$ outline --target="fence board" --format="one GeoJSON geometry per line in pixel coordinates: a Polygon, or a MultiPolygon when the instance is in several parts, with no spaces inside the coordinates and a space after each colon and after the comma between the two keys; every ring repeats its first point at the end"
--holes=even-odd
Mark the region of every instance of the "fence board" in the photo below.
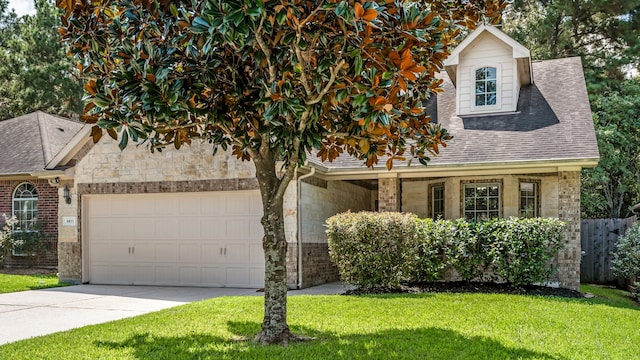
{"type": "Polygon", "coordinates": [[[581,221],[581,243],[583,254],[581,265],[581,282],[605,284],[613,282],[617,280],[613,275],[611,268],[612,255],[615,251],[618,237],[624,234],[629,227],[636,221],[636,217],[622,219],[586,219],[581,221]]]}

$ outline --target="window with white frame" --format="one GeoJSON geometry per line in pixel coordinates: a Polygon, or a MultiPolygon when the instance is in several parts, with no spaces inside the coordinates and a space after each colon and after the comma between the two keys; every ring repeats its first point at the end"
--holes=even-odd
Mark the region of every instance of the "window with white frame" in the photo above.
{"type": "MultiPolygon", "coordinates": [[[[38,204],[38,194],[35,186],[29,183],[23,183],[17,186],[13,194],[13,210],[12,214],[17,219],[13,226],[13,237],[17,240],[32,238],[31,233],[37,232],[38,204]]],[[[18,242],[14,247],[12,251],[13,255],[25,255],[24,246],[18,242]]]]}
{"type": "Polygon", "coordinates": [[[488,218],[495,218],[500,217],[501,213],[500,196],[500,183],[469,183],[463,185],[463,210],[465,219],[473,221],[476,221],[488,218]]]}
{"type": "Polygon", "coordinates": [[[493,106],[497,105],[497,68],[493,67],[482,67],[475,71],[475,107],[493,106]]]}
{"type": "Polygon", "coordinates": [[[444,218],[445,201],[444,196],[444,184],[434,184],[430,186],[430,197],[431,201],[430,206],[430,214],[433,219],[444,218]]]}
{"type": "Polygon", "coordinates": [[[539,186],[537,182],[520,182],[520,217],[528,218],[539,217],[538,195],[538,191],[539,186]]]}

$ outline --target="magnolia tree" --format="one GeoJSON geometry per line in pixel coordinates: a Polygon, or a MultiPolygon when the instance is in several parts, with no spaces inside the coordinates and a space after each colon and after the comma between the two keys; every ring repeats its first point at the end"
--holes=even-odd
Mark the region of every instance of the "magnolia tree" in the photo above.
{"type": "Polygon", "coordinates": [[[360,1],[274,0],[252,1],[226,0],[192,1],[148,0],[113,1],[103,0],[57,0],[62,13],[60,32],[83,77],[86,103],[82,120],[95,124],[92,133],[95,142],[106,132],[124,149],[130,142],[145,142],[152,151],[173,145],[177,150],[197,139],[207,140],[215,151],[221,148],[254,163],[263,206],[265,273],[264,318],[257,340],[263,343],[285,343],[296,338],[289,330],[286,320],[286,243],[283,222],[283,196],[288,185],[309,154],[331,161],[341,155],[354,156],[370,167],[383,158],[390,169],[395,159],[416,158],[424,165],[451,137],[444,128],[430,122],[423,106],[424,100],[439,89],[440,82],[435,75],[461,35],[461,28],[473,28],[477,22],[497,20],[505,4],[503,0],[360,1]]]}

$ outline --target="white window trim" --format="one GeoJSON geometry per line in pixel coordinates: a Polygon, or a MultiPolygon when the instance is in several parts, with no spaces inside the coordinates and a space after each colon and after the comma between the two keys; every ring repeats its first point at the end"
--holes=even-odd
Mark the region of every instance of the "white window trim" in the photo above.
{"type": "MultiPolygon", "coordinates": [[[[502,213],[502,183],[498,182],[485,182],[479,183],[471,182],[469,183],[463,183],[462,186],[462,218],[466,218],[466,211],[465,207],[466,197],[466,190],[467,186],[472,187],[493,186],[497,186],[498,190],[498,214],[497,218],[501,218],[503,216],[502,213]]],[[[477,210],[474,210],[474,214],[478,212],[477,210]]]]}
{"type": "Polygon", "coordinates": [[[540,217],[540,206],[539,202],[540,192],[539,194],[540,188],[540,183],[536,181],[519,181],[518,193],[519,207],[518,211],[521,218],[523,210],[522,195],[522,184],[533,184],[533,202],[534,206],[533,213],[534,217],[540,217]]]}
{"type": "Polygon", "coordinates": [[[436,219],[437,218],[435,214],[435,197],[434,193],[436,188],[442,188],[442,204],[443,202],[441,218],[442,216],[443,220],[445,216],[445,202],[446,204],[445,197],[445,184],[443,183],[435,183],[429,185],[430,195],[430,215],[432,219],[436,219]]]}
{"type": "MultiPolygon", "coordinates": [[[[18,200],[25,201],[31,201],[35,200],[37,207],[39,200],[39,195],[36,186],[28,182],[24,182],[17,185],[14,189],[11,200],[12,202],[12,215],[16,217],[16,210],[15,206],[16,202],[16,193],[21,186],[26,185],[31,185],[36,193],[36,197],[26,198],[21,198],[18,200]]],[[[12,256],[28,256],[29,254],[21,252],[19,253],[12,248],[12,256]]],[[[33,230],[29,230],[25,231],[21,230],[12,230],[13,233],[18,232],[34,232],[33,230]]],[[[37,209],[36,211],[36,217],[37,215],[37,209]]]]}
{"type": "Polygon", "coordinates": [[[502,86],[502,75],[501,64],[491,63],[493,64],[484,64],[472,67],[470,77],[470,87],[471,85],[470,94],[470,111],[473,113],[487,113],[494,112],[502,110],[501,94],[502,86]],[[496,69],[496,105],[491,105],[477,106],[475,100],[475,94],[476,71],[482,68],[486,68],[491,67],[496,69]]]}

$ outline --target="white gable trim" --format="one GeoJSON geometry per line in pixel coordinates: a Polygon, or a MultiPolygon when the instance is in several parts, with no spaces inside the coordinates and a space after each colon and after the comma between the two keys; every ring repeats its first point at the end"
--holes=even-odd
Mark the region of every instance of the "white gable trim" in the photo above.
{"type": "Polygon", "coordinates": [[[51,160],[44,169],[49,170],[53,169],[59,165],[63,165],[67,162],[89,141],[91,132],[92,125],[86,124],[74,135],[71,139],[51,160]]]}
{"type": "Polygon", "coordinates": [[[524,71],[527,76],[522,80],[524,84],[533,83],[533,77],[531,71],[531,66],[530,51],[522,45],[498,29],[490,25],[481,24],[481,25],[461,42],[444,62],[444,66],[454,85],[456,84],[457,74],[457,67],[459,64],[460,59],[459,58],[461,53],[475,41],[485,31],[491,34],[504,43],[512,49],[512,55],[514,59],[523,59],[524,71]]]}

